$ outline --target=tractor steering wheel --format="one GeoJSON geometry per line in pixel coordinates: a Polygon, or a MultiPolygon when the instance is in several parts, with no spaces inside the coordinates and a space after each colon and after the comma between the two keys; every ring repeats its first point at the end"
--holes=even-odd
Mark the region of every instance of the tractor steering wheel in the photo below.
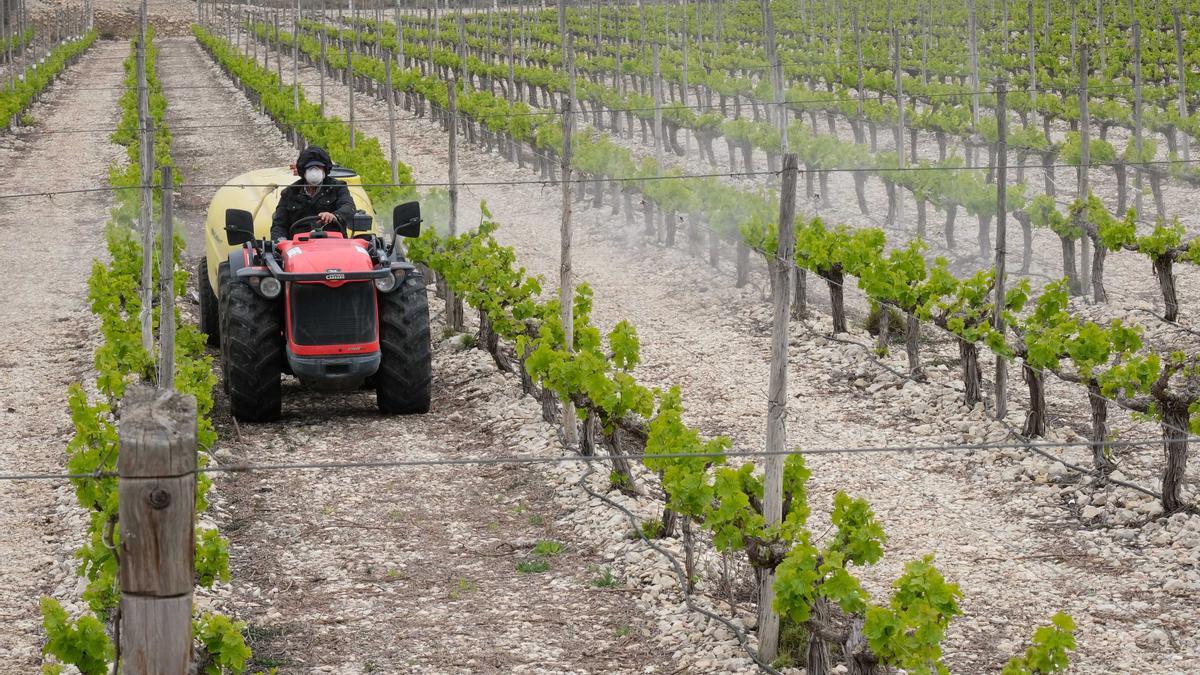
{"type": "MultiPolygon", "coordinates": [[[[297,228],[301,226],[308,226],[307,232],[323,232],[327,224],[321,223],[319,216],[307,216],[296,221],[290,226],[289,231],[293,234],[298,233],[297,228]]],[[[331,224],[339,223],[336,217],[331,224]]]]}

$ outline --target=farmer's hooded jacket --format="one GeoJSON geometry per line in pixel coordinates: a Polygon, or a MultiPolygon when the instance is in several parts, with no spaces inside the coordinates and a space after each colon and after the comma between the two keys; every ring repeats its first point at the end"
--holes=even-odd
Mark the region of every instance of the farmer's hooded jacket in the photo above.
{"type": "Polygon", "coordinates": [[[272,220],[271,235],[272,240],[291,237],[291,225],[303,218],[317,215],[322,212],[332,212],[337,216],[340,230],[344,233],[356,210],[355,204],[345,182],[328,176],[333,166],[329,153],[318,147],[310,147],[302,151],[296,165],[300,178],[294,183],[283,190],[272,220]],[[323,167],[326,177],[311,197],[305,188],[308,184],[303,176],[306,169],[314,165],[323,167]]]}

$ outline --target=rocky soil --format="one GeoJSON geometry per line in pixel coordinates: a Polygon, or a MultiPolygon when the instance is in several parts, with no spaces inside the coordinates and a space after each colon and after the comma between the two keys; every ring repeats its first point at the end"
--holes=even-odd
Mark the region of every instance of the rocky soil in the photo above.
{"type": "MultiPolygon", "coordinates": [[[[0,467],[0,473],[61,473],[64,469],[64,447],[73,434],[66,399],[69,384],[93,382],[92,353],[98,342],[98,327],[87,307],[87,281],[93,259],[104,255],[104,226],[113,201],[105,191],[4,199],[9,215],[0,229],[7,243],[0,248],[0,268],[6,272],[5,292],[0,304],[0,467]]],[[[42,596],[54,595],[76,610],[83,580],[75,578],[73,552],[82,543],[86,520],[76,503],[72,486],[62,481],[0,482],[0,648],[0,671],[15,673],[35,672],[40,662],[41,618],[37,603],[42,596]]],[[[0,137],[0,158],[6,168],[5,195],[107,186],[108,166],[125,155],[104,133],[54,134],[43,132],[86,127],[113,128],[117,121],[117,99],[122,76],[119,58],[127,52],[125,43],[100,43],[61,76],[29,111],[36,123],[0,137]]]]}
{"type": "MultiPolygon", "coordinates": [[[[1092,490],[1060,466],[1023,450],[967,453],[857,454],[813,456],[813,504],[818,513],[826,512],[833,492],[841,489],[870,500],[891,535],[887,560],[866,576],[873,592],[883,593],[906,560],[936,551],[941,568],[964,588],[966,615],[950,630],[948,653],[952,668],[966,672],[997,669],[1055,609],[1070,611],[1081,622],[1079,668],[1083,672],[1182,672],[1194,667],[1199,636],[1189,624],[1200,583],[1197,560],[1199,518],[1156,519],[1150,500],[1123,489],[1092,490]]],[[[640,377],[651,385],[681,384],[691,419],[709,434],[730,434],[738,449],[761,450],[766,402],[768,311],[761,274],[747,289],[734,289],[724,271],[715,271],[679,251],[649,246],[608,211],[576,205],[579,226],[574,269],[596,290],[594,317],[602,329],[626,317],[639,327],[644,351],[640,377]]],[[[795,327],[788,441],[804,449],[942,444],[1004,440],[1009,432],[979,409],[967,410],[961,404],[961,385],[951,350],[935,344],[929,385],[898,380],[877,365],[864,348],[823,338],[826,321],[795,327]]],[[[557,273],[558,193],[554,187],[522,186],[463,186],[467,224],[475,217],[469,204],[483,199],[502,226],[498,237],[516,248],[522,265],[553,280],[557,273]]],[[[396,127],[403,160],[412,167],[417,182],[444,182],[448,152],[439,127],[403,114],[396,127]]],[[[533,175],[465,145],[459,149],[461,181],[529,180],[533,175]]],[[[1056,440],[1078,441],[1077,425],[1086,413],[1078,392],[1060,384],[1052,387],[1056,440]]],[[[1161,449],[1151,442],[1122,454],[1122,470],[1150,485],[1161,449]]],[[[356,98],[362,130],[386,143],[385,110],[383,103],[361,96],[356,98]]],[[[326,89],[329,112],[346,118],[348,97],[340,90],[326,89]]],[[[1131,439],[1157,438],[1153,425],[1119,424],[1131,439]]],[[[301,80],[310,91],[317,87],[317,71],[302,67],[301,80]]],[[[1083,449],[1054,449],[1054,453],[1081,462],[1083,449]]],[[[865,346],[871,340],[861,329],[846,337],[865,346]]],[[[1020,424],[1020,412],[1014,411],[1008,422],[1020,424]]]]}
{"type": "MultiPolygon", "coordinates": [[[[211,518],[231,539],[233,583],[206,595],[200,603],[248,620],[257,668],[279,667],[281,672],[464,672],[667,671],[672,667],[668,652],[651,641],[653,624],[635,608],[630,591],[618,582],[595,585],[611,568],[589,542],[575,539],[556,521],[575,510],[549,502],[555,486],[541,469],[505,464],[332,472],[276,472],[219,478],[211,518]]],[[[437,460],[556,452],[536,406],[513,395],[519,385],[494,373],[489,360],[477,352],[460,353],[450,340],[438,345],[433,414],[387,419],[376,414],[373,394],[323,395],[289,386],[285,394],[285,419],[278,424],[237,426],[225,413],[228,403],[219,399],[220,462],[258,463],[387,460],[437,460]]],[[[161,43],[163,87],[187,83],[207,87],[168,106],[168,124],[177,129],[172,152],[188,182],[212,185],[250,168],[289,163],[295,154],[280,133],[220,74],[192,39],[167,39],[161,43]],[[206,123],[226,125],[224,129],[200,129],[206,123]]],[[[198,187],[180,195],[190,259],[200,255],[202,218],[214,188],[198,187]]]]}
{"type": "MultiPolygon", "coordinates": [[[[198,604],[247,620],[257,668],[294,672],[752,672],[733,630],[686,609],[670,563],[634,536],[627,516],[583,490],[605,491],[608,469],[602,464],[588,477],[576,461],[519,464],[500,462],[361,470],[219,474],[208,519],[230,537],[234,581],[198,596],[198,604]]],[[[951,452],[812,454],[811,500],[818,532],[839,489],[869,499],[889,533],[888,557],[864,575],[868,590],[882,599],[904,562],[935,551],[940,569],[963,587],[965,616],[953,624],[945,646],[954,672],[995,672],[1055,610],[1069,611],[1080,625],[1075,672],[1185,673],[1199,670],[1200,516],[1163,516],[1151,500],[1123,487],[1092,487],[1061,465],[1018,448],[951,452]]],[[[691,421],[708,434],[728,434],[738,450],[762,450],[765,423],[769,311],[761,269],[746,288],[734,289],[727,265],[715,270],[680,250],[660,248],[621,226],[624,218],[578,204],[575,271],[595,289],[595,322],[604,329],[627,317],[639,328],[644,352],[639,378],[654,386],[681,385],[691,421]]],[[[435,411],[422,417],[381,419],[369,392],[321,395],[287,384],[284,421],[274,425],[235,426],[218,400],[220,441],[215,464],[535,457],[564,458],[568,453],[513,377],[498,374],[487,355],[445,338],[435,301],[435,411]]],[[[68,382],[88,380],[96,330],[85,308],[87,261],[103,253],[102,229],[112,200],[98,193],[25,198],[39,218],[0,225],[16,235],[0,255],[3,268],[16,271],[0,309],[0,460],[3,472],[60,471],[71,430],[64,399],[68,382]],[[45,267],[78,272],[46,281],[45,267]]],[[[928,384],[895,378],[868,351],[871,337],[858,328],[833,340],[821,314],[792,328],[788,442],[806,450],[1004,441],[1009,430],[980,409],[965,409],[952,344],[933,335],[927,342],[928,384]]],[[[80,609],[72,554],[85,527],[69,485],[0,480],[0,671],[29,673],[37,667],[41,638],[36,598],[48,593],[80,609]]],[[[105,185],[108,165],[124,156],[103,134],[39,134],[38,130],[113,126],[126,42],[101,42],[32,111],[39,124],[0,140],[0,157],[11,170],[7,193],[105,185]]],[[[287,163],[294,151],[188,38],[163,40],[160,70],[165,86],[202,86],[168,98],[175,156],[187,183],[213,183],[256,166],[287,163]]],[[[502,224],[499,236],[532,272],[557,278],[559,198],[555,185],[463,187],[464,227],[477,221],[482,200],[502,224]]],[[[734,563],[731,608],[722,559],[703,543],[697,604],[732,619],[737,632],[753,625],[745,569],[734,563]]],[[[402,113],[395,131],[418,182],[446,179],[447,141],[438,127],[402,113]]],[[[1051,385],[1052,439],[1076,442],[1087,415],[1081,394],[1069,385],[1051,385]]],[[[462,181],[530,180],[533,174],[464,144],[458,149],[462,181]]],[[[1162,450],[1149,442],[1118,454],[1124,478],[1152,486],[1162,450]]],[[[212,189],[197,187],[180,192],[181,219],[195,261],[202,215],[212,189]]],[[[384,105],[360,95],[359,130],[387,142],[384,105]]],[[[1110,265],[1111,287],[1153,290],[1144,272],[1124,277],[1121,264],[1110,265]]],[[[608,494],[642,520],[659,514],[654,501],[608,494]]],[[[1122,438],[1153,439],[1154,426],[1117,416],[1122,438]]],[[[328,88],[329,112],[347,116],[345,88],[328,88]]],[[[1086,448],[1050,447],[1051,453],[1081,463],[1086,448]]],[[[302,67],[304,85],[315,93],[317,73],[302,67]]],[[[1115,303],[1127,312],[1140,290],[1115,303]]],[[[671,538],[661,544],[678,556],[682,544],[671,538]]],[[[861,314],[865,303],[851,292],[851,308],[861,314]]],[[[881,361],[898,368],[900,354],[881,361]]]]}

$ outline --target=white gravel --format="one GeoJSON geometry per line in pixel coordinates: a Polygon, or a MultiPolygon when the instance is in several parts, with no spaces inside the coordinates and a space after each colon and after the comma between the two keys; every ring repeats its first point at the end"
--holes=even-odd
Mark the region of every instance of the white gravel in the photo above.
{"type": "MultiPolygon", "coordinates": [[[[813,504],[819,523],[837,489],[869,499],[891,536],[886,561],[865,574],[869,589],[882,595],[905,561],[935,551],[943,571],[964,588],[966,617],[954,623],[947,641],[948,661],[956,671],[996,671],[1055,610],[1067,610],[1080,622],[1078,672],[1185,672],[1200,667],[1193,605],[1200,583],[1193,519],[1177,517],[1179,531],[1157,536],[1163,521],[1138,522],[1143,501],[1128,491],[1112,491],[1112,528],[1078,517],[1079,499],[1093,491],[1076,487],[1058,466],[1018,452],[825,456],[813,457],[813,504]],[[1165,645],[1150,638],[1168,635],[1165,645]]],[[[640,377],[649,385],[681,384],[691,420],[708,434],[731,434],[737,448],[760,450],[765,426],[768,312],[760,285],[735,290],[726,276],[679,252],[650,246],[620,225],[624,218],[577,205],[576,273],[595,288],[595,322],[603,329],[626,317],[638,327],[644,348],[640,377]]],[[[794,332],[788,427],[790,442],[803,448],[972,442],[1004,438],[1006,432],[979,410],[965,410],[954,391],[957,367],[935,364],[951,352],[926,353],[934,382],[924,385],[891,381],[858,348],[829,342],[798,326],[794,332]]],[[[516,248],[520,262],[532,271],[556,279],[558,240],[558,194],[554,187],[463,187],[465,206],[483,199],[502,226],[497,237],[516,248]]],[[[403,119],[396,126],[402,154],[418,181],[445,181],[447,154],[443,133],[428,122],[403,119]]],[[[461,181],[528,180],[532,174],[464,145],[459,151],[461,181]]],[[[1086,413],[1077,391],[1052,384],[1052,410],[1074,418],[1086,413]]],[[[362,95],[356,99],[360,119],[385,117],[383,104],[362,95]]],[[[345,92],[326,90],[330,112],[346,116],[345,92]]],[[[384,125],[362,121],[361,130],[386,141],[384,125]]],[[[315,91],[316,71],[302,68],[304,86],[315,91]]],[[[1076,432],[1058,426],[1055,437],[1074,441],[1076,432]]],[[[963,221],[963,239],[973,240],[973,219],[963,221]]],[[[1134,437],[1155,436],[1152,426],[1133,429],[1134,437]]],[[[1161,451],[1150,445],[1137,452],[1150,458],[1161,451]]],[[[852,337],[865,344],[868,338],[858,330],[852,337]]]]}

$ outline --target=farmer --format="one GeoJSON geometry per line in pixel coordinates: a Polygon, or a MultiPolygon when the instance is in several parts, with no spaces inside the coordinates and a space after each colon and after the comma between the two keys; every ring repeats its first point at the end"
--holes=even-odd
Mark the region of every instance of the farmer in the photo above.
{"type": "Polygon", "coordinates": [[[329,177],[333,164],[329,154],[321,147],[311,146],[302,151],[292,169],[293,173],[301,177],[297,181],[283,190],[272,220],[271,236],[274,241],[291,238],[293,224],[306,217],[317,217],[320,224],[331,230],[335,228],[343,234],[357,208],[344,181],[329,177]]]}

